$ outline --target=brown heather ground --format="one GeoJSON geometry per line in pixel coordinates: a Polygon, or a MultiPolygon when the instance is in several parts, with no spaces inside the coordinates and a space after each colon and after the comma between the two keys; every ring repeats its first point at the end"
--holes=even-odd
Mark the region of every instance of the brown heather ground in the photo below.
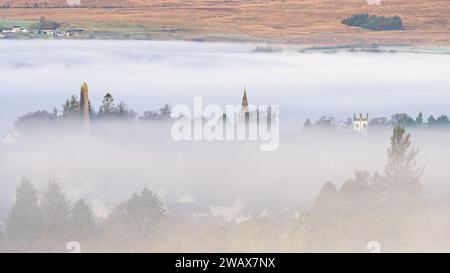
{"type": "Polygon", "coordinates": [[[12,19],[36,20],[42,15],[50,19],[62,22],[67,26],[78,26],[92,31],[139,34],[143,37],[153,39],[250,40],[315,45],[373,44],[371,43],[388,44],[427,45],[446,46],[450,45],[450,0],[383,0],[382,6],[368,6],[365,0],[242,0],[238,1],[198,0],[169,0],[165,1],[157,0],[81,0],[85,6],[74,8],[64,7],[66,1],[54,0],[47,0],[47,8],[25,8],[20,6],[27,2],[31,4],[46,2],[41,0],[17,1],[0,0],[0,4],[11,3],[13,8],[0,8],[0,18],[12,19]],[[360,11],[378,15],[399,15],[404,23],[404,30],[375,32],[346,26],[340,23],[341,19],[360,11]]]}

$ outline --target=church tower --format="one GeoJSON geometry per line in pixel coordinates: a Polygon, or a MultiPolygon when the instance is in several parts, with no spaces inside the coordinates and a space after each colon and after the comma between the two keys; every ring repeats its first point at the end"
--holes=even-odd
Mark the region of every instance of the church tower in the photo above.
{"type": "Polygon", "coordinates": [[[82,86],[81,84],[80,99],[80,109],[81,117],[85,126],[89,125],[89,103],[88,90],[88,86],[86,82],[83,82],[82,86]]]}
{"type": "Polygon", "coordinates": [[[242,101],[241,115],[247,115],[249,113],[248,104],[246,88],[244,86],[244,91],[242,101]]]}
{"type": "Polygon", "coordinates": [[[367,114],[364,118],[361,112],[358,118],[354,113],[353,119],[353,123],[354,131],[358,132],[359,133],[366,133],[368,129],[369,123],[369,115],[367,114]]]}

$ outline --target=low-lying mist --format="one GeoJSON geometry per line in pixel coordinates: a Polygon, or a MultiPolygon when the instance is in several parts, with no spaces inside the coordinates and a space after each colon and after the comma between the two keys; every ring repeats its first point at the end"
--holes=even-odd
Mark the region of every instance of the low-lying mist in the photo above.
{"type": "MultiPolygon", "coordinates": [[[[169,220],[164,223],[166,232],[180,236],[183,229],[191,230],[192,236],[182,237],[188,241],[177,244],[162,241],[130,246],[116,243],[114,238],[107,239],[110,244],[89,246],[91,251],[198,251],[227,250],[301,251],[310,250],[365,251],[365,244],[360,247],[340,245],[334,243],[318,246],[314,243],[307,246],[283,245],[274,241],[266,241],[256,249],[254,243],[262,234],[252,234],[265,228],[272,228],[270,236],[279,236],[288,230],[295,233],[296,226],[304,224],[303,216],[313,210],[316,198],[326,182],[330,181],[339,188],[352,177],[356,170],[383,173],[385,167],[392,128],[371,129],[367,135],[361,135],[348,129],[305,129],[294,127],[281,132],[279,149],[272,152],[260,152],[258,141],[174,141],[170,135],[170,123],[154,121],[141,123],[117,122],[93,123],[88,132],[80,126],[67,125],[44,130],[40,128],[30,129],[19,135],[14,145],[3,145],[0,159],[1,187],[1,219],[5,222],[13,202],[16,188],[25,177],[41,194],[47,187],[50,180],[58,183],[72,202],[82,198],[90,204],[97,219],[108,219],[115,206],[146,187],[155,193],[167,209],[169,220]],[[231,211],[239,207],[239,220],[230,212],[215,222],[191,222],[180,224],[178,219],[193,218],[211,214],[214,208],[227,208],[231,211]],[[211,236],[216,245],[192,242],[196,236],[211,236]],[[283,218],[271,227],[266,227],[265,219],[278,219],[283,218]],[[215,230],[225,224],[230,230],[226,237],[221,238],[223,230],[215,230]],[[244,236],[245,241],[231,243],[237,235],[244,236]],[[243,229],[247,231],[248,238],[235,229],[243,229]]],[[[446,130],[412,129],[411,141],[419,150],[416,163],[426,166],[420,181],[424,185],[423,200],[447,200],[450,187],[447,182],[450,175],[446,169],[449,146],[445,144],[450,133],[446,130]]],[[[384,240],[391,250],[403,250],[397,243],[390,241],[390,235],[383,234],[376,238],[366,237],[359,238],[359,244],[373,240],[384,240]]],[[[366,219],[353,219],[352,228],[364,227],[366,219]]],[[[417,247],[433,251],[433,244],[417,247]]],[[[162,231],[158,236],[166,237],[162,231]]],[[[412,226],[404,228],[405,233],[412,226]]]]}
{"type": "Polygon", "coordinates": [[[317,119],[323,114],[345,119],[354,112],[366,112],[374,116],[385,116],[399,111],[415,115],[421,111],[427,116],[433,113],[445,113],[448,108],[450,81],[447,73],[450,69],[450,54],[386,53],[300,53],[293,48],[271,53],[259,53],[253,51],[259,44],[240,44],[144,41],[28,41],[6,40],[0,43],[0,75],[2,104],[0,108],[0,135],[8,130],[17,117],[30,110],[58,106],[69,94],[78,93],[79,84],[85,80],[89,85],[91,102],[99,102],[106,92],[110,92],[120,100],[126,100],[130,107],[140,113],[167,103],[192,105],[194,96],[204,97],[206,104],[235,104],[240,102],[243,86],[247,85],[250,104],[279,104],[283,112],[282,118],[294,122],[303,121],[307,118],[317,119]]]}
{"type": "Polygon", "coordinates": [[[80,243],[83,251],[365,251],[367,244],[380,246],[383,251],[448,251],[450,247],[450,190],[448,165],[450,122],[447,116],[450,83],[448,54],[382,53],[300,53],[293,48],[259,53],[255,44],[218,44],[181,42],[93,41],[3,41],[0,45],[0,251],[14,252],[65,251],[67,242],[80,243]],[[258,141],[175,141],[171,134],[173,117],[163,111],[181,104],[192,106],[194,97],[201,97],[206,105],[235,105],[240,103],[245,84],[249,105],[279,105],[280,121],[279,147],[275,151],[263,152],[258,141]],[[79,94],[79,84],[84,81],[89,84],[89,113],[92,118],[89,128],[82,126],[80,104],[76,97],[69,98],[60,110],[61,104],[70,94],[79,94]],[[346,119],[355,112],[371,113],[367,133],[355,133],[351,120],[346,119]],[[112,95],[121,103],[101,114],[112,95]],[[31,110],[50,109],[55,106],[55,111],[38,111],[19,117],[31,110]],[[162,105],[160,112],[148,111],[162,105]],[[392,125],[406,126],[406,133],[399,128],[392,125]],[[16,120],[17,134],[12,129],[16,120]]]}

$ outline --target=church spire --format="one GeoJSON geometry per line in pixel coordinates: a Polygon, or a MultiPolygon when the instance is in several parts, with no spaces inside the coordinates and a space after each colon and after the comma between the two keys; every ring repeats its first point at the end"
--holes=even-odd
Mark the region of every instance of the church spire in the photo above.
{"type": "Polygon", "coordinates": [[[248,104],[246,88],[244,85],[244,90],[242,102],[241,114],[245,114],[249,112],[248,108],[248,104]]]}

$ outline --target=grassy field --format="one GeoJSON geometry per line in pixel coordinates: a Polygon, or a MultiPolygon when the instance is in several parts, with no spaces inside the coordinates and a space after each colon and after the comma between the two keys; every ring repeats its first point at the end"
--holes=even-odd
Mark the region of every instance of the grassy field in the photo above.
{"type": "MultiPolygon", "coordinates": [[[[101,36],[108,38],[164,39],[198,40],[264,41],[310,45],[380,44],[397,44],[446,46],[450,45],[450,0],[384,0],[382,6],[370,6],[363,0],[248,0],[244,1],[192,0],[181,1],[177,0],[111,0],[81,1],[86,6],[66,7],[65,1],[47,0],[47,7],[40,3],[40,8],[26,8],[22,7],[0,8],[0,18],[6,19],[36,21],[42,16],[61,22],[67,27],[73,26],[88,29],[92,37],[101,36]],[[362,12],[384,16],[400,15],[404,24],[404,29],[396,31],[373,31],[342,25],[339,21],[352,14],[362,12]]],[[[0,4],[8,2],[13,3],[14,1],[0,0],[0,4]]]]}
{"type": "Polygon", "coordinates": [[[37,23],[37,21],[26,21],[22,20],[6,19],[0,18],[0,27],[7,27],[9,28],[15,26],[19,26],[23,28],[28,28],[32,25],[37,23]]]}

